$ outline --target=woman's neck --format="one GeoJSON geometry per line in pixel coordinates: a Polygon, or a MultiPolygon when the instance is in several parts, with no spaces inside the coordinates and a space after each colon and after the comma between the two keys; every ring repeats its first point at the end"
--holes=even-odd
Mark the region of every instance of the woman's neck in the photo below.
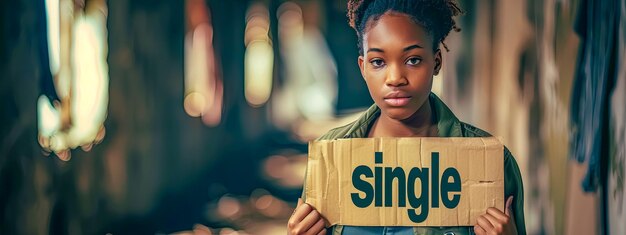
{"type": "Polygon", "coordinates": [[[368,134],[369,137],[437,137],[438,135],[437,126],[435,122],[434,112],[432,110],[429,100],[427,100],[412,116],[404,120],[396,120],[389,117],[382,113],[377,120],[376,120],[368,134]]]}

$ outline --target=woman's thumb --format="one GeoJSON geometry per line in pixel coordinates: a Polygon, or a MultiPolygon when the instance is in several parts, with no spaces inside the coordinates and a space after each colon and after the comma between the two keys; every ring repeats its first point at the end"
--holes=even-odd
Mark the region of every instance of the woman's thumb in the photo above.
{"type": "Polygon", "coordinates": [[[513,196],[509,196],[506,202],[505,207],[505,213],[508,217],[509,216],[512,214],[512,205],[514,197],[513,196]]]}

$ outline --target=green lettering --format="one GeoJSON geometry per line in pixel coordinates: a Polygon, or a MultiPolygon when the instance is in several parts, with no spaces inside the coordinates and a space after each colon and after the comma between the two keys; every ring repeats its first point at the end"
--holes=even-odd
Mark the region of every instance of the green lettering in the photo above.
{"type": "Polygon", "coordinates": [[[423,222],[428,216],[429,211],[428,204],[429,198],[428,200],[429,191],[428,193],[429,172],[428,168],[421,169],[419,168],[412,168],[408,176],[408,189],[407,187],[409,204],[414,208],[421,208],[420,214],[416,214],[415,209],[408,209],[408,213],[410,220],[416,223],[423,222]],[[415,191],[415,184],[418,177],[420,180],[421,188],[421,192],[420,197],[417,197],[415,191]]]}
{"type": "Polygon", "coordinates": [[[361,166],[356,167],[352,175],[352,181],[353,185],[357,190],[362,191],[365,195],[361,199],[359,193],[351,193],[352,202],[358,207],[362,208],[367,207],[372,204],[374,190],[371,184],[366,181],[361,179],[361,175],[365,175],[365,178],[370,178],[374,176],[370,168],[364,165],[359,165],[361,166]]]}

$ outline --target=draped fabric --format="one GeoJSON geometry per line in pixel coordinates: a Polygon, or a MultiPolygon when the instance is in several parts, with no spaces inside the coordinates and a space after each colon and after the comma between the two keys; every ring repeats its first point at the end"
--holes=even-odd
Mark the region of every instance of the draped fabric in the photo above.
{"type": "Polygon", "coordinates": [[[617,8],[618,1],[598,1],[582,0],[580,4],[575,29],[581,40],[581,45],[578,58],[573,90],[572,91],[571,108],[570,157],[580,162],[588,162],[588,169],[582,184],[583,189],[588,192],[595,191],[600,183],[600,169],[603,156],[603,142],[607,141],[607,110],[609,93],[611,92],[615,77],[615,66],[616,36],[619,6],[617,8]]]}

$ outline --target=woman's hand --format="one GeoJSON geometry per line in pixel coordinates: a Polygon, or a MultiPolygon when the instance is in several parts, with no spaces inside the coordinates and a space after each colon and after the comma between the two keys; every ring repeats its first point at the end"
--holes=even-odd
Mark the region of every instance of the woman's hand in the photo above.
{"type": "Polygon", "coordinates": [[[303,203],[302,199],[298,199],[298,205],[290,218],[288,222],[288,235],[300,235],[304,234],[309,235],[325,235],[326,231],[324,226],[325,224],[323,217],[312,207],[309,204],[303,203]]]}
{"type": "Polygon", "coordinates": [[[505,206],[505,213],[493,207],[488,208],[486,213],[477,218],[477,223],[474,227],[474,232],[479,235],[495,235],[497,234],[516,235],[517,231],[515,223],[513,216],[513,212],[511,207],[513,200],[513,196],[510,196],[507,200],[505,206]]]}

